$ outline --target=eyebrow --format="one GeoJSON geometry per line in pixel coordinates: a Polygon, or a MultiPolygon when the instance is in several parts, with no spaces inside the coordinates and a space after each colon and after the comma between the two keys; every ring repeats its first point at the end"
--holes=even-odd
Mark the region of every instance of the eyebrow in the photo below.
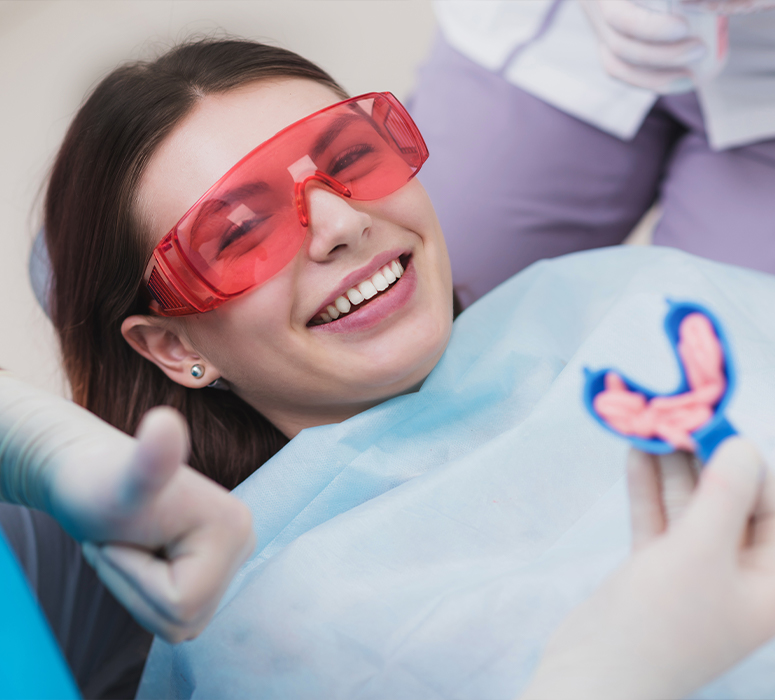
{"type": "Polygon", "coordinates": [[[228,203],[234,203],[250,196],[271,191],[272,187],[265,181],[258,181],[244,184],[226,191],[218,196],[218,199],[228,203]]]}
{"type": "Polygon", "coordinates": [[[362,119],[357,114],[344,114],[334,120],[326,131],[320,135],[313,145],[310,151],[310,155],[313,161],[317,159],[330,145],[346,127],[354,121],[362,119]]]}

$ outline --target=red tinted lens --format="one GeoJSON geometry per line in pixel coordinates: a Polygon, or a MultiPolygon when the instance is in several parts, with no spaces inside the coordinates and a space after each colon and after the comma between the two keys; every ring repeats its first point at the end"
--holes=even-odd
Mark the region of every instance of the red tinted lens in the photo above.
{"type": "MultiPolygon", "coordinates": [[[[189,312],[204,311],[268,280],[291,261],[300,248],[307,232],[297,197],[304,197],[304,183],[311,179],[335,180],[343,186],[337,190],[359,200],[374,200],[395,192],[414,176],[428,155],[418,130],[398,101],[388,93],[372,93],[334,105],[291,125],[254,150],[217,182],[187,213],[154,252],[157,270],[192,307],[189,312]]],[[[148,286],[162,310],[170,305],[162,302],[158,287],[148,286]]],[[[151,263],[145,280],[150,283],[151,263]]]]}

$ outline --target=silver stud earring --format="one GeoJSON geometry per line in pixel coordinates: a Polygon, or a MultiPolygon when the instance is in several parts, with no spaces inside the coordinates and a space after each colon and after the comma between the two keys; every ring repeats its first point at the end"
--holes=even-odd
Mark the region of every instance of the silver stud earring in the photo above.
{"type": "Polygon", "coordinates": [[[199,364],[194,364],[191,368],[190,372],[193,377],[198,379],[204,375],[205,371],[203,366],[199,364]]]}

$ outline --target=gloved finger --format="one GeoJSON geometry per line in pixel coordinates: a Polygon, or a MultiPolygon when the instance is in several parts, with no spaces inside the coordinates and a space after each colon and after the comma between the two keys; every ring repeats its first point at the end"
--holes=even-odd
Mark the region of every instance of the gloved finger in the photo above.
{"type": "Polygon", "coordinates": [[[689,505],[679,526],[683,528],[701,546],[712,552],[720,552],[737,556],[738,550],[744,538],[749,520],[757,507],[764,483],[765,466],[760,456],[751,443],[740,438],[734,437],[726,440],[719,446],[701,474],[695,497],[689,505]]]}
{"type": "Polygon", "coordinates": [[[605,71],[613,77],[627,83],[663,94],[669,94],[689,91],[694,89],[691,73],[688,69],[675,69],[663,70],[640,68],[624,61],[615,55],[606,47],[601,45],[600,50],[602,63],[605,71]]]}
{"type": "Polygon", "coordinates": [[[232,502],[229,509],[218,523],[211,520],[206,528],[201,528],[197,533],[170,550],[170,579],[180,598],[180,605],[175,609],[177,617],[181,619],[191,618],[200,611],[204,611],[208,619],[240,566],[246,561],[255,546],[255,538],[250,511],[244,504],[229,496],[232,502]]]}
{"type": "Polygon", "coordinates": [[[775,8],[775,0],[682,0],[681,4],[691,8],[697,8],[710,13],[731,15],[738,14],[744,14],[762,11],[775,8]]]}
{"type": "Polygon", "coordinates": [[[104,545],[99,548],[95,568],[105,583],[143,625],[172,642],[191,638],[200,632],[209,620],[233,576],[252,551],[255,541],[249,509],[230,495],[213,492],[211,496],[213,509],[203,514],[199,524],[187,523],[185,532],[169,542],[166,550],[167,558],[156,557],[146,550],[117,544],[104,545]]]}
{"type": "Polygon", "coordinates": [[[760,494],[754,511],[749,542],[749,547],[757,557],[763,556],[767,562],[771,563],[775,562],[775,474],[769,467],[765,467],[763,474],[763,482],[760,494]]]}
{"type": "Polygon", "coordinates": [[[632,534],[632,545],[634,550],[638,550],[664,532],[666,525],[661,500],[661,487],[657,460],[655,456],[632,448],[628,456],[627,465],[627,474],[632,534]]]}
{"type": "Polygon", "coordinates": [[[699,39],[691,38],[668,44],[645,42],[620,33],[610,27],[606,27],[601,38],[604,44],[616,57],[625,62],[638,67],[664,70],[669,69],[684,68],[703,58],[708,51],[699,39]]]}
{"type": "Polygon", "coordinates": [[[610,27],[621,34],[643,42],[658,43],[671,43],[680,41],[689,37],[690,31],[689,25],[685,18],[679,15],[649,9],[628,0],[597,0],[601,16],[610,27]]]}
{"type": "Polygon", "coordinates": [[[182,619],[171,613],[170,608],[180,604],[177,595],[169,586],[169,563],[158,558],[149,552],[127,546],[115,545],[97,545],[85,542],[82,547],[84,556],[94,569],[101,580],[114,596],[145,629],[171,643],[175,643],[192,638],[204,627],[209,618],[206,614],[194,619],[182,619]]]}
{"type": "Polygon", "coordinates": [[[168,407],[159,407],[151,410],[144,417],[136,433],[137,445],[130,462],[120,500],[128,508],[141,506],[149,496],[158,492],[173,476],[177,468],[187,460],[188,452],[188,441],[186,425],[181,415],[176,411],[168,407]]]}
{"type": "Polygon", "coordinates": [[[658,460],[660,474],[662,502],[667,526],[675,523],[685,511],[693,495],[698,480],[698,476],[694,466],[692,456],[686,452],[674,452],[661,456],[658,460]]]}

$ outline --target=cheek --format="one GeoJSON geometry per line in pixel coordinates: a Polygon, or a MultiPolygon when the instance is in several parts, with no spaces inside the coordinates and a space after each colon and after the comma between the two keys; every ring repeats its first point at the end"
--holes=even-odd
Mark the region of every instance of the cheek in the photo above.
{"type": "Polygon", "coordinates": [[[434,209],[426,191],[419,181],[415,178],[391,195],[379,201],[380,215],[385,218],[405,228],[416,232],[424,237],[436,237],[437,232],[440,236],[440,226],[434,209]]]}
{"type": "Polygon", "coordinates": [[[287,342],[290,329],[291,296],[283,280],[271,280],[267,284],[230,301],[208,313],[192,318],[188,331],[193,346],[208,360],[226,375],[238,371],[249,358],[255,363],[255,357],[269,357],[274,352],[279,352],[287,342]]]}
{"type": "Polygon", "coordinates": [[[426,258],[425,263],[427,267],[426,275],[430,275],[430,281],[435,282],[433,286],[444,299],[448,296],[451,300],[452,288],[451,266],[440,223],[427,193],[418,180],[412,179],[407,185],[390,197],[383,199],[382,216],[417,234],[422,240],[423,248],[426,258]]]}

